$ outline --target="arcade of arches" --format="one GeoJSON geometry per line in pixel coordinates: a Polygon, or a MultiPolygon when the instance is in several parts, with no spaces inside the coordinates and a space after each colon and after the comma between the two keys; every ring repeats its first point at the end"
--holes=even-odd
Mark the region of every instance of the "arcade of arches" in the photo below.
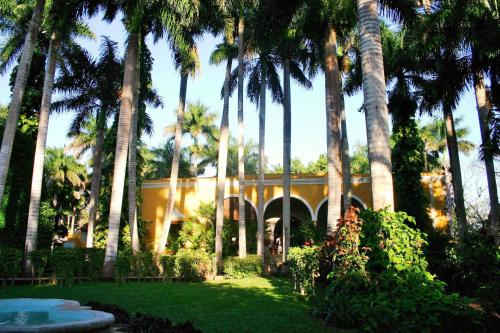
{"type": "MultiPolygon", "coordinates": [[[[311,221],[326,230],[327,198],[328,191],[326,175],[317,174],[293,174],[291,182],[291,246],[302,244],[304,240],[299,230],[301,224],[311,221]]],[[[214,202],[216,198],[216,176],[205,178],[186,178],[178,180],[175,207],[173,217],[173,224],[179,227],[181,223],[194,215],[200,204],[214,202]]],[[[142,196],[143,200],[141,213],[142,219],[151,222],[148,237],[152,248],[158,242],[162,228],[168,194],[169,183],[168,179],[145,181],[142,187],[142,196]]],[[[279,240],[281,232],[282,204],[282,175],[266,175],[264,185],[264,218],[266,225],[266,242],[269,246],[279,240]]],[[[422,178],[422,185],[429,198],[430,208],[430,214],[434,222],[434,227],[441,229],[447,228],[448,221],[446,211],[446,193],[444,189],[444,178],[442,174],[424,174],[422,178]]],[[[370,177],[366,176],[353,176],[352,181],[352,203],[359,208],[367,208],[371,207],[370,177]]],[[[226,183],[224,208],[226,219],[233,221],[238,221],[238,178],[227,178],[226,183]]],[[[245,183],[246,217],[250,224],[257,220],[257,176],[246,176],[245,183]]]]}

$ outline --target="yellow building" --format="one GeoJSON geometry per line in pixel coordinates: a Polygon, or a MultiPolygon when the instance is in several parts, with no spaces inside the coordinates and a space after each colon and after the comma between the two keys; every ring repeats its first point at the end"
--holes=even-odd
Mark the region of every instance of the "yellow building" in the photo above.
{"type": "MultiPolygon", "coordinates": [[[[292,174],[291,179],[291,223],[299,223],[306,220],[319,221],[326,218],[327,200],[327,177],[323,174],[292,174]]],[[[174,224],[179,223],[194,215],[201,203],[216,202],[216,177],[205,178],[183,178],[178,180],[173,219],[174,224]]],[[[169,188],[169,179],[144,181],[142,188],[142,205],[141,209],[142,219],[150,222],[149,239],[151,245],[156,247],[162,228],[169,188]]],[[[425,192],[428,196],[430,205],[430,212],[435,228],[446,229],[448,224],[445,210],[446,193],[444,189],[444,176],[440,174],[423,174],[422,183],[425,192]]],[[[264,220],[274,228],[281,218],[282,206],[282,175],[266,175],[264,185],[264,220]]],[[[370,186],[370,179],[368,175],[352,176],[352,204],[364,209],[372,206],[372,200],[370,186]]],[[[237,220],[238,178],[228,178],[226,182],[225,195],[225,215],[232,220],[237,220]]],[[[247,176],[245,180],[245,197],[247,204],[247,215],[251,219],[255,219],[257,215],[257,176],[247,176]]]]}

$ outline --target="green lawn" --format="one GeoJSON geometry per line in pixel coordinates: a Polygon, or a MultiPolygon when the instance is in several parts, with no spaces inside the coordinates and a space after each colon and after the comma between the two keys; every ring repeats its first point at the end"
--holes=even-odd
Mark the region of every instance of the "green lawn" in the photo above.
{"type": "Polygon", "coordinates": [[[303,298],[293,291],[288,280],[274,278],[254,278],[238,280],[221,280],[202,283],[182,283],[132,282],[123,285],[103,282],[78,284],[72,287],[50,286],[9,286],[0,289],[0,298],[16,298],[20,297],[43,298],[61,298],[77,300],[82,304],[92,300],[104,303],[115,304],[131,312],[141,312],[159,316],[164,316],[177,323],[189,320],[197,327],[205,332],[324,332],[331,331],[310,315],[309,306],[303,298]]]}

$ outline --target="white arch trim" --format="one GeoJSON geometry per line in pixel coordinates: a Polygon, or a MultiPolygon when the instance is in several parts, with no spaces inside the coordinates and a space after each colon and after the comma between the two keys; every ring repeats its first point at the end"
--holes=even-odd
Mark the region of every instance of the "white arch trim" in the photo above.
{"type": "MultiPolygon", "coordinates": [[[[303,198],[299,196],[295,195],[290,195],[291,198],[294,198],[302,202],[308,209],[311,217],[313,221],[316,221],[317,220],[313,210],[309,203],[303,198]]],[[[273,201],[277,199],[283,198],[282,194],[281,196],[277,196],[270,199],[264,204],[264,210],[263,208],[264,213],[264,215],[269,204],[273,201]]]]}
{"type": "MultiPolygon", "coordinates": [[[[257,217],[258,215],[258,211],[256,206],[249,198],[245,196],[245,201],[249,203],[254,209],[256,214],[257,217]]],[[[226,197],[225,195],[224,200],[231,198],[238,198],[239,200],[239,195],[237,194],[232,194],[227,196],[226,197]]]]}
{"type": "MultiPolygon", "coordinates": [[[[328,197],[326,197],[320,201],[315,211],[316,221],[319,214],[319,211],[321,207],[328,199],[328,197]]],[[[359,197],[355,195],[351,195],[351,199],[355,199],[357,201],[362,205],[364,209],[367,209],[367,206],[363,200],[359,197]]]]}

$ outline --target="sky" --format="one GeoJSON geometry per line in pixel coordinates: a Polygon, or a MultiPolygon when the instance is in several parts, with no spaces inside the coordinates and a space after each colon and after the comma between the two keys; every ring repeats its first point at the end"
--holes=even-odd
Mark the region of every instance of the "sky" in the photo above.
{"type": "MultiPolygon", "coordinates": [[[[319,74],[312,81],[314,87],[308,91],[292,81],[291,89],[292,95],[292,157],[300,159],[306,164],[326,152],[326,125],[324,76],[319,74]]],[[[158,109],[147,109],[154,123],[154,134],[150,137],[144,134],[143,139],[150,146],[159,146],[167,140],[162,131],[166,126],[175,122],[174,111],[177,105],[179,91],[180,77],[174,68],[171,53],[165,40],[161,40],[155,45],[149,36],[147,42],[154,59],[152,75],[154,85],[163,100],[163,107],[158,109]]],[[[224,78],[225,64],[214,66],[209,64],[209,56],[221,40],[208,34],[198,41],[198,48],[201,61],[201,70],[194,79],[189,79],[187,93],[188,102],[202,101],[213,112],[222,113],[222,103],[220,92],[224,78]]],[[[266,116],[266,155],[271,166],[282,162],[282,153],[283,115],[281,106],[272,102],[268,93],[266,116]]],[[[110,24],[101,21],[101,16],[96,16],[88,22],[91,29],[96,35],[96,40],[79,40],[80,44],[97,57],[99,53],[99,44],[102,36],[107,36],[119,43],[119,53],[123,55],[126,32],[119,19],[110,24]]],[[[357,144],[366,144],[365,115],[357,110],[362,106],[363,94],[359,92],[353,96],[346,98],[347,126],[348,136],[351,149],[357,144]]],[[[470,135],[468,139],[478,146],[481,142],[474,94],[470,89],[463,96],[454,115],[463,117],[463,125],[470,129],[470,135]]],[[[71,112],[50,115],[47,144],[51,147],[62,147],[68,144],[66,135],[72,116],[71,112]]],[[[477,162],[477,151],[469,156],[460,155],[463,177],[469,183],[485,185],[484,171],[477,162]],[[473,175],[468,170],[470,165],[475,165],[473,175]],[[471,182],[470,177],[476,177],[476,181],[471,182]]],[[[252,140],[258,142],[258,108],[245,98],[244,107],[245,141],[252,140]]],[[[9,72],[0,78],[0,105],[7,105],[10,99],[9,72]]],[[[237,98],[235,93],[230,101],[230,131],[233,136],[237,136],[237,98]]],[[[420,121],[425,122],[432,121],[431,117],[425,116],[420,121]]],[[[207,176],[212,175],[216,170],[209,170],[207,176]]],[[[237,61],[233,61],[233,68],[237,65],[237,61]]],[[[184,143],[190,144],[186,137],[184,143]]],[[[52,100],[57,100],[57,94],[52,100]]]]}

